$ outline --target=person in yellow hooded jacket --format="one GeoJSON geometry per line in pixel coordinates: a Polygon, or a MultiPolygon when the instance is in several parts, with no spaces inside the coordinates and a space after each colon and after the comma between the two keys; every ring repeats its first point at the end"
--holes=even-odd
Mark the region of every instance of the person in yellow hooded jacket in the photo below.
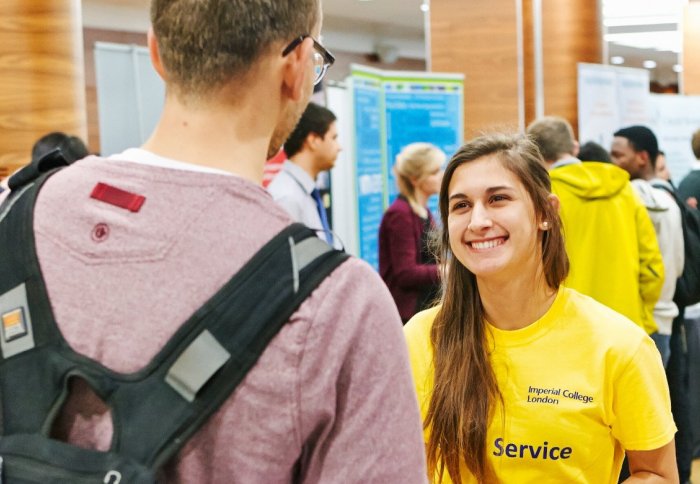
{"type": "Polygon", "coordinates": [[[564,284],[587,295],[626,316],[651,335],[658,329],[653,317],[653,311],[660,295],[664,279],[664,266],[653,226],[645,207],[633,189],[627,172],[610,163],[594,162],[583,163],[576,157],[578,146],[569,123],[562,118],[550,116],[534,121],[527,129],[528,136],[537,144],[548,167],[552,183],[552,192],[560,198],[560,215],[563,223],[566,249],[571,262],[571,270],[564,284]]]}

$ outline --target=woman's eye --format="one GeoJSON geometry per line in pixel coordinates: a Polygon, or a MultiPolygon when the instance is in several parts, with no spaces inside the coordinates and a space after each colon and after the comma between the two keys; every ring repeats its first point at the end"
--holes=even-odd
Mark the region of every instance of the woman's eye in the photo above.
{"type": "Polygon", "coordinates": [[[496,194],[491,197],[491,202],[499,202],[508,200],[508,197],[505,195],[496,194]]]}
{"type": "Polygon", "coordinates": [[[458,202],[452,205],[451,211],[454,211],[464,209],[468,207],[468,202],[464,201],[460,202],[458,202]]]}

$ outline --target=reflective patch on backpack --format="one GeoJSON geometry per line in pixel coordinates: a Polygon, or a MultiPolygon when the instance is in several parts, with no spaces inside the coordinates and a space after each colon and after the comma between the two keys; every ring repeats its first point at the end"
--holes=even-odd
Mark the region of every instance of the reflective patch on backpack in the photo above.
{"type": "Polygon", "coordinates": [[[35,347],[30,314],[28,308],[26,290],[24,283],[0,296],[0,347],[4,359],[6,359],[31,349],[35,347]]]}
{"type": "Polygon", "coordinates": [[[27,334],[27,326],[25,321],[23,308],[17,308],[1,315],[3,338],[5,342],[10,342],[27,334]]]}

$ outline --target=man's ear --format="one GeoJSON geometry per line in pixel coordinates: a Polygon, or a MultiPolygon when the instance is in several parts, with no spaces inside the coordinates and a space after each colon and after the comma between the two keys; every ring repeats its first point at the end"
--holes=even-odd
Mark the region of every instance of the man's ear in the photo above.
{"type": "Polygon", "coordinates": [[[310,150],[315,150],[321,141],[323,141],[322,137],[316,133],[312,132],[310,132],[307,136],[304,142],[305,146],[310,150]]]}
{"type": "Polygon", "coordinates": [[[308,89],[308,78],[312,73],[310,61],[313,51],[313,40],[307,37],[303,42],[285,57],[284,70],[283,75],[284,91],[292,101],[301,101],[306,95],[306,89],[308,89]]]}
{"type": "Polygon", "coordinates": [[[153,66],[156,71],[161,78],[165,81],[167,80],[166,72],[163,66],[156,37],[152,27],[150,27],[147,34],[147,40],[150,57],[153,66]]]}
{"type": "Polygon", "coordinates": [[[643,150],[637,153],[639,157],[641,166],[646,166],[650,165],[650,158],[649,153],[645,150],[643,150]]]}

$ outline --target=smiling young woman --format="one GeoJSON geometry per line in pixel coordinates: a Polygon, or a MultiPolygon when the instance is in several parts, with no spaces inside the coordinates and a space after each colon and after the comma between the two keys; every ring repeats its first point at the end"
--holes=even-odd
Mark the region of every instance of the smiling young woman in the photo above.
{"type": "Polygon", "coordinates": [[[536,146],[522,136],[492,135],[475,139],[463,147],[447,165],[440,191],[441,232],[440,257],[448,266],[441,306],[417,314],[405,328],[424,424],[430,476],[435,482],[581,482],[616,483],[626,451],[632,471],[631,481],[649,477],[651,482],[678,482],[673,441],[675,430],[662,363],[652,340],[631,321],[591,299],[561,285],[569,269],[558,211],[559,201],[551,192],[550,181],[536,146]]]}

